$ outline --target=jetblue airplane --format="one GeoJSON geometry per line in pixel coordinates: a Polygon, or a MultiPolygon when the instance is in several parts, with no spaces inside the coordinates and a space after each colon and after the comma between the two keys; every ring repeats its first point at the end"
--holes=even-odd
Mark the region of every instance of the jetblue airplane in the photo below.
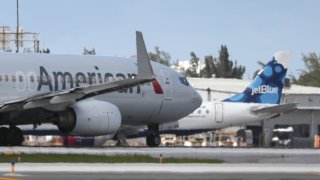
{"type": "Polygon", "coordinates": [[[141,32],[136,32],[137,60],[114,57],[38,54],[22,54],[0,53],[0,70],[0,145],[20,145],[24,138],[20,126],[29,124],[36,128],[44,124],[54,124],[61,133],[69,135],[88,136],[108,135],[117,134],[121,126],[148,126],[149,132],[147,136],[148,144],[153,147],[160,143],[159,124],[176,121],[188,115],[201,105],[202,100],[200,96],[189,84],[185,77],[166,66],[154,62],[150,62],[148,56],[141,32]]]}
{"type": "MultiPolygon", "coordinates": [[[[215,130],[242,124],[259,121],[276,117],[283,113],[285,113],[296,109],[297,104],[293,103],[287,104],[279,104],[281,99],[282,92],[287,69],[286,65],[288,61],[289,52],[277,52],[274,56],[258,74],[247,88],[242,92],[220,102],[212,101],[203,102],[201,106],[192,113],[176,122],[161,124],[160,128],[161,134],[166,134],[187,135],[209,131],[215,130]]],[[[135,134],[130,135],[127,137],[141,136],[145,135],[148,131],[145,129],[135,134]]]]}

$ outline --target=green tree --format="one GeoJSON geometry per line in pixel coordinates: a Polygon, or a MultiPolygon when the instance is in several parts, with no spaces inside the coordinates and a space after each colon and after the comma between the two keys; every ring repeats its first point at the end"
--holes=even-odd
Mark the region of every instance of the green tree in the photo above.
{"type": "Polygon", "coordinates": [[[149,57],[149,59],[155,62],[157,62],[163,64],[167,66],[171,65],[170,64],[171,57],[169,53],[165,51],[161,51],[159,47],[155,47],[155,53],[151,52],[148,53],[149,57]]]}
{"type": "Polygon", "coordinates": [[[48,47],[47,49],[43,49],[42,52],[40,49],[40,53],[45,53],[50,54],[50,49],[48,47]]]}
{"type": "Polygon", "coordinates": [[[199,59],[194,52],[192,52],[190,53],[191,57],[191,58],[189,62],[190,63],[190,67],[186,70],[186,76],[189,77],[198,77],[200,76],[197,71],[199,64],[199,59]]]}
{"type": "Polygon", "coordinates": [[[90,50],[85,47],[83,53],[83,55],[96,55],[95,48],[93,48],[90,50]]]}
{"type": "Polygon", "coordinates": [[[235,61],[235,65],[233,69],[232,70],[232,74],[231,78],[242,79],[243,75],[245,71],[245,67],[240,65],[241,66],[237,66],[237,61],[235,61]]]}
{"type": "Polygon", "coordinates": [[[243,75],[245,71],[245,67],[240,65],[240,66],[237,65],[237,61],[234,62],[229,59],[229,54],[226,45],[221,45],[218,58],[214,58],[210,55],[205,57],[205,61],[206,65],[205,69],[203,70],[205,78],[206,77],[211,77],[213,73],[217,78],[233,78],[242,79],[243,75]]]}
{"type": "Polygon", "coordinates": [[[309,53],[309,55],[302,54],[303,60],[306,67],[306,70],[302,70],[301,73],[301,74],[297,80],[293,75],[291,78],[293,83],[296,84],[308,86],[311,86],[320,87],[320,54],[319,57],[316,53],[312,52],[314,53],[309,53]]]}
{"type": "Polygon", "coordinates": [[[207,55],[209,56],[205,56],[205,66],[203,70],[201,70],[200,76],[203,77],[207,78],[211,78],[212,77],[212,73],[213,75],[215,71],[214,67],[215,69],[213,57],[212,55],[207,55]]]}

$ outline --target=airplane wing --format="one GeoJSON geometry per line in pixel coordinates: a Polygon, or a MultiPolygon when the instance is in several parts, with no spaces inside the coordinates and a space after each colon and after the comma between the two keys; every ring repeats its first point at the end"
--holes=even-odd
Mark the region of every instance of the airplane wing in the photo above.
{"type": "Polygon", "coordinates": [[[297,109],[297,103],[289,103],[287,104],[283,104],[271,106],[261,106],[259,105],[252,108],[251,107],[251,112],[258,114],[259,114],[259,116],[277,115],[278,115],[282,113],[286,113],[297,109]]]}
{"type": "Polygon", "coordinates": [[[59,104],[60,108],[64,108],[72,103],[76,101],[106,93],[112,92],[131,87],[152,81],[155,78],[152,67],[150,63],[144,42],[141,32],[136,32],[137,54],[137,60],[138,72],[136,77],[107,83],[91,85],[83,87],[79,87],[66,90],[44,93],[25,98],[13,100],[0,104],[0,112],[17,111],[41,107],[48,107],[53,106],[59,104]]]}

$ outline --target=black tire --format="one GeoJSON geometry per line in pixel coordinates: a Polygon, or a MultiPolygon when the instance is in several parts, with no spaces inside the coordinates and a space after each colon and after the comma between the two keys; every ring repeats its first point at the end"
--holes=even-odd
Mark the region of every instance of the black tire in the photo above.
{"type": "Polygon", "coordinates": [[[150,147],[158,147],[160,145],[161,141],[160,135],[148,135],[146,138],[147,145],[150,147]]]}
{"type": "Polygon", "coordinates": [[[161,139],[160,135],[155,135],[153,138],[153,143],[155,147],[158,147],[161,143],[161,139]]]}
{"type": "Polygon", "coordinates": [[[18,128],[16,127],[13,127],[9,128],[7,135],[7,143],[12,146],[20,146],[22,144],[23,140],[24,140],[22,131],[18,128]]]}
{"type": "Polygon", "coordinates": [[[154,146],[152,142],[152,135],[148,135],[146,138],[146,142],[149,147],[153,147],[154,146]]]}
{"type": "Polygon", "coordinates": [[[8,128],[4,127],[0,127],[0,146],[7,146],[7,138],[8,128]]]}

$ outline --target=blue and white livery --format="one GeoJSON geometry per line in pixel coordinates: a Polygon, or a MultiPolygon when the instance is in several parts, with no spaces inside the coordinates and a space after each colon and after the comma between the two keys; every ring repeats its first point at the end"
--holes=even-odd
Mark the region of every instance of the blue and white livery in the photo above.
{"type": "MultiPolygon", "coordinates": [[[[263,70],[260,71],[249,86],[245,90],[244,92],[235,95],[223,101],[226,102],[237,102],[256,103],[279,104],[281,99],[282,90],[284,86],[284,82],[287,70],[283,64],[285,62],[278,62],[274,56],[271,61],[267,63],[263,70]]],[[[283,56],[282,58],[289,57],[287,56],[283,56]]],[[[280,59],[283,61],[286,59],[280,59]]]]}

